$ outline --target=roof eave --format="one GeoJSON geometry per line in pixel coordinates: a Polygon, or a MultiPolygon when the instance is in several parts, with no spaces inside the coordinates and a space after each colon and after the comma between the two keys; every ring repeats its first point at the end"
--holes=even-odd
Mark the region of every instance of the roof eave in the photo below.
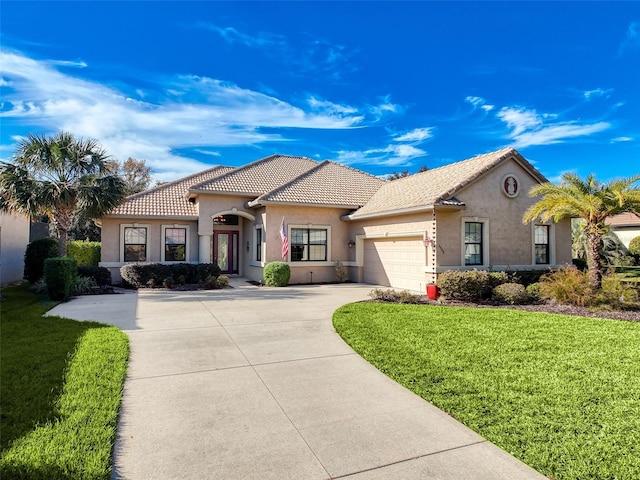
{"type": "Polygon", "coordinates": [[[334,204],[323,203],[301,202],[289,202],[266,200],[260,200],[258,199],[247,203],[248,207],[254,208],[271,205],[298,206],[307,207],[330,208],[348,209],[350,210],[357,209],[362,207],[362,205],[334,204]]]}
{"type": "Polygon", "coordinates": [[[99,218],[104,219],[138,219],[159,220],[157,219],[166,220],[197,220],[200,218],[196,215],[143,215],[121,214],[107,214],[99,218]]]}

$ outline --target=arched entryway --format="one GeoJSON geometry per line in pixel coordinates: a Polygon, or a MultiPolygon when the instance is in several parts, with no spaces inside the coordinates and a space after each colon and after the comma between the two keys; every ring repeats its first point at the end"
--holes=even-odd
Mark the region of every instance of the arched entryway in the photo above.
{"type": "Polygon", "coordinates": [[[240,248],[242,231],[242,222],[245,220],[254,221],[256,217],[245,212],[234,209],[230,211],[219,212],[212,216],[213,230],[212,247],[212,261],[220,267],[221,273],[227,275],[240,273],[242,249],[240,248]]]}

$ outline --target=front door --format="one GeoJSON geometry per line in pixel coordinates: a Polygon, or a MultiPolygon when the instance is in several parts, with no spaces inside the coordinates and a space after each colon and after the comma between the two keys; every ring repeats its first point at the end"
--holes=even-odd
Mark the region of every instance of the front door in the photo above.
{"type": "Polygon", "coordinates": [[[236,274],[239,272],[238,267],[238,231],[214,231],[214,261],[220,268],[222,274],[236,274]]]}

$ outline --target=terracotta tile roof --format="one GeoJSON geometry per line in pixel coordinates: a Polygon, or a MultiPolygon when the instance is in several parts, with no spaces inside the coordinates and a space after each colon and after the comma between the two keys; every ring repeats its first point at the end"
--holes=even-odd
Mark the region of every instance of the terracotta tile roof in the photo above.
{"type": "Polygon", "coordinates": [[[542,182],[546,180],[514,149],[509,147],[465,160],[388,182],[381,187],[361,209],[348,217],[352,219],[393,212],[430,205],[465,205],[453,197],[455,193],[487,171],[508,158],[515,157],[520,164],[530,171],[542,182]]]}
{"type": "Polygon", "coordinates": [[[238,168],[222,176],[196,184],[192,184],[191,191],[244,194],[256,197],[277,188],[303,174],[317,166],[318,162],[308,158],[280,155],[273,155],[238,168]]]}
{"type": "Polygon", "coordinates": [[[640,215],[632,213],[622,213],[606,219],[605,224],[616,227],[629,226],[640,227],[640,215]]]}
{"type": "Polygon", "coordinates": [[[191,185],[212,179],[225,174],[234,170],[233,167],[218,166],[195,174],[128,197],[124,203],[110,212],[107,216],[141,216],[194,217],[198,215],[197,206],[189,202],[186,196],[191,185]]]}
{"type": "Polygon", "coordinates": [[[250,202],[251,206],[268,202],[276,202],[321,205],[338,205],[356,208],[365,204],[368,200],[386,181],[364,172],[330,161],[324,161],[286,184],[269,192],[250,202]]]}

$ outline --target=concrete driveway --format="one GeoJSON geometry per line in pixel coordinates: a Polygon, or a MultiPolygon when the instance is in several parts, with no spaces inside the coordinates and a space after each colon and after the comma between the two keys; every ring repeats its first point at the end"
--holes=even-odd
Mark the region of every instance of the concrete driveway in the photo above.
{"type": "MultiPolygon", "coordinates": [[[[258,289],[235,278],[235,288],[216,291],[179,292],[147,291],[122,296],[80,297],[82,303],[105,302],[95,320],[107,321],[109,316],[130,335],[131,354],[115,451],[114,479],[297,479],[351,478],[356,479],[540,479],[544,477],[485,440],[444,413],[383,375],[352,351],[334,331],[331,321],[333,310],[346,303],[365,299],[372,286],[351,284],[258,289]],[[107,306],[112,298],[114,309],[107,306]]],[[[84,317],[72,310],[81,304],[73,300],[49,313],[77,318],[84,317]]]]}

